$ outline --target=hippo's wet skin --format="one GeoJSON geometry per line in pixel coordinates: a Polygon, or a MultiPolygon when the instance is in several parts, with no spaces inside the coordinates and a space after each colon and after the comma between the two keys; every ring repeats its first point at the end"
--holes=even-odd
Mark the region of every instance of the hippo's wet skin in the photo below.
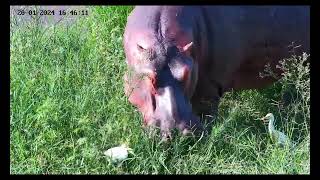
{"type": "MultiPolygon", "coordinates": [[[[143,116],[145,124],[159,126],[163,136],[170,136],[171,129],[178,128],[184,135],[191,131],[201,132],[205,129],[196,114],[215,114],[221,97],[226,91],[265,87],[277,80],[269,78],[260,78],[259,74],[268,62],[276,73],[281,73],[275,67],[279,60],[291,56],[289,44],[301,45],[295,52],[297,56],[302,52],[309,52],[310,26],[310,16],[309,7],[299,6],[179,6],[141,6],[134,9],[128,18],[124,36],[124,46],[127,64],[130,70],[125,76],[125,91],[131,103],[139,109],[143,116]]],[[[209,132],[212,126],[208,126],[209,132]]]]}

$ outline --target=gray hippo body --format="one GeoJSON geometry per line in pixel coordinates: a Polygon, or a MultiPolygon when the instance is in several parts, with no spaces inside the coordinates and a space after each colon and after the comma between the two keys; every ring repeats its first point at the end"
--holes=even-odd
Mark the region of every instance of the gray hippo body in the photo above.
{"type": "Polygon", "coordinates": [[[125,74],[125,90],[130,102],[138,108],[144,117],[145,124],[159,126],[164,136],[170,136],[170,130],[177,127],[185,134],[193,130],[203,130],[202,124],[195,113],[216,114],[220,98],[224,93],[232,89],[236,90],[266,87],[277,80],[270,77],[261,79],[258,72],[263,72],[265,66],[268,62],[276,73],[282,73],[274,67],[281,60],[290,56],[293,49],[290,45],[301,46],[293,50],[297,55],[303,52],[309,52],[310,29],[310,11],[308,6],[140,6],[133,10],[128,19],[124,35],[124,46],[127,64],[131,71],[130,75],[125,74]],[[143,79],[138,78],[142,74],[148,77],[143,79]]]}

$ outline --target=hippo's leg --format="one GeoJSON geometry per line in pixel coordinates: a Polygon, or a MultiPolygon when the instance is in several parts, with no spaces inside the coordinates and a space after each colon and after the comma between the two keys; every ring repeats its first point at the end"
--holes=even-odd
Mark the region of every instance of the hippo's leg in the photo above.
{"type": "Polygon", "coordinates": [[[202,117],[202,121],[204,124],[208,133],[211,133],[211,130],[214,122],[217,117],[218,113],[218,107],[220,102],[220,98],[213,98],[210,100],[204,99],[200,100],[197,102],[193,103],[192,107],[194,112],[199,116],[202,117]]]}
{"type": "Polygon", "coordinates": [[[213,124],[218,114],[218,108],[220,101],[221,98],[224,92],[222,88],[215,83],[214,83],[207,81],[207,83],[200,82],[197,87],[199,91],[195,91],[199,93],[195,93],[191,100],[192,104],[192,108],[195,113],[201,117],[202,115],[202,121],[204,122],[206,129],[206,130],[210,135],[212,128],[213,124]]]}

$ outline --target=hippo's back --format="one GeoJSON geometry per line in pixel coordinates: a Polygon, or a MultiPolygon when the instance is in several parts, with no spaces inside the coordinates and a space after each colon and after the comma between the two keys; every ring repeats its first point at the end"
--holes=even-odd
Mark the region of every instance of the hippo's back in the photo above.
{"type": "Polygon", "coordinates": [[[207,59],[210,77],[212,81],[220,82],[226,86],[230,86],[236,89],[258,88],[267,86],[271,81],[264,82],[259,79],[259,72],[263,71],[265,64],[269,63],[275,66],[280,60],[289,56],[292,50],[289,45],[301,46],[294,51],[298,56],[303,52],[309,52],[310,44],[310,6],[207,6],[202,9],[204,9],[204,18],[206,19],[208,32],[208,42],[209,54],[207,59]]]}
{"type": "Polygon", "coordinates": [[[304,45],[306,49],[309,49],[310,33],[310,6],[207,6],[204,8],[208,29],[210,29],[211,33],[208,38],[213,42],[221,43],[222,46],[216,45],[211,47],[222,47],[224,43],[231,43],[228,45],[243,45],[247,41],[253,42],[266,41],[270,41],[287,43],[291,41],[295,41],[304,45]]]}

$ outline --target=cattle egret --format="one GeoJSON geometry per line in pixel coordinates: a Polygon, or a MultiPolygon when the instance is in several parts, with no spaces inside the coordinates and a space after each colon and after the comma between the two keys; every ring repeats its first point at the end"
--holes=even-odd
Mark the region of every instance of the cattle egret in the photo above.
{"type": "Polygon", "coordinates": [[[129,153],[132,154],[133,154],[133,150],[130,148],[126,146],[128,145],[123,144],[120,146],[114,147],[109,149],[104,152],[104,156],[105,155],[110,158],[110,159],[113,163],[117,163],[122,161],[128,158],[129,153]]]}
{"type": "Polygon", "coordinates": [[[266,116],[261,119],[262,121],[267,122],[268,122],[268,128],[269,134],[271,138],[271,140],[277,144],[282,146],[287,145],[291,146],[292,145],[289,138],[283,133],[277,130],[275,130],[274,123],[274,115],[272,113],[268,113],[266,116]]]}

